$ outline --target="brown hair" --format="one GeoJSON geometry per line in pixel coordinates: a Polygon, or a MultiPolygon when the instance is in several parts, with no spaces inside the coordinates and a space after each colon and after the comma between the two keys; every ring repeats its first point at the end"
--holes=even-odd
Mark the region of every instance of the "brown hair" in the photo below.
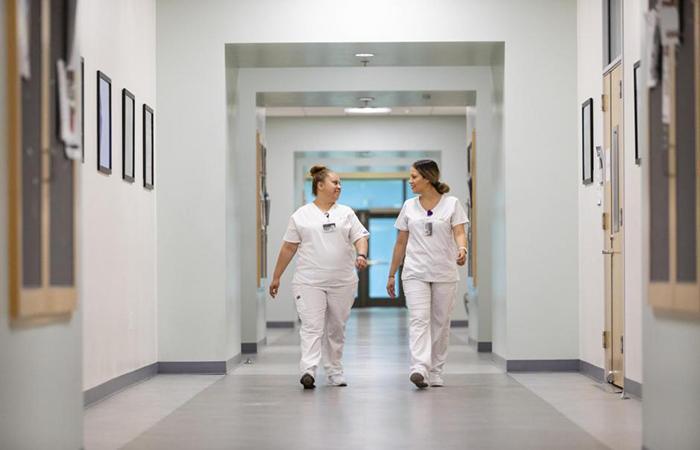
{"type": "Polygon", "coordinates": [[[319,165],[314,165],[310,170],[310,174],[313,178],[312,187],[312,192],[315,197],[317,194],[317,187],[318,183],[324,181],[327,176],[331,171],[330,169],[325,166],[319,165]]]}
{"type": "Polygon", "coordinates": [[[419,160],[413,163],[413,167],[419,172],[422,177],[429,181],[439,194],[444,194],[450,191],[450,186],[440,181],[440,172],[437,164],[434,160],[424,159],[423,160],[419,160]]]}

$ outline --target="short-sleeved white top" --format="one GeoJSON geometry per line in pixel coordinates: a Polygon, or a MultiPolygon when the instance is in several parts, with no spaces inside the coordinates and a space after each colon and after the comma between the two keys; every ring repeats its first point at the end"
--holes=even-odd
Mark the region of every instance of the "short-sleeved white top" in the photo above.
{"type": "Polygon", "coordinates": [[[325,214],[312,202],[298,208],[291,217],[283,241],[300,244],[297,251],[298,258],[293,283],[304,284],[321,287],[334,287],[345,286],[359,282],[355,267],[355,251],[353,245],[360,238],[369,236],[369,232],[360,222],[353,210],[347,206],[336,204],[325,214]]]}
{"type": "Polygon", "coordinates": [[[407,245],[401,280],[414,279],[429,282],[453,282],[459,280],[456,260],[458,255],[458,248],[453,236],[453,226],[469,222],[467,216],[457,197],[443,195],[438,203],[432,210],[433,214],[429,216],[427,211],[421,205],[418,197],[411,198],[405,202],[397,219],[395,225],[397,229],[410,232],[407,245]]]}

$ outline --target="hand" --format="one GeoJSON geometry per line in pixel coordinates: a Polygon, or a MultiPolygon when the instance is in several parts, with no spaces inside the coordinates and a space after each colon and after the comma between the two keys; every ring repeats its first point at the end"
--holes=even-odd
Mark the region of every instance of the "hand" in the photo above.
{"type": "Polygon", "coordinates": [[[460,247],[459,252],[457,259],[457,263],[459,266],[463,266],[464,265],[466,261],[466,257],[467,253],[465,249],[461,248],[460,247]]]}
{"type": "Polygon", "coordinates": [[[392,299],[396,297],[395,290],[395,277],[393,276],[389,276],[386,287],[387,292],[392,299]]]}
{"type": "Polygon", "coordinates": [[[365,257],[361,256],[357,256],[355,262],[355,266],[359,271],[364,270],[367,266],[367,260],[365,257]]]}
{"type": "Polygon", "coordinates": [[[274,278],[270,284],[269,288],[269,292],[272,298],[275,298],[278,292],[280,283],[280,279],[278,278],[274,278]]]}

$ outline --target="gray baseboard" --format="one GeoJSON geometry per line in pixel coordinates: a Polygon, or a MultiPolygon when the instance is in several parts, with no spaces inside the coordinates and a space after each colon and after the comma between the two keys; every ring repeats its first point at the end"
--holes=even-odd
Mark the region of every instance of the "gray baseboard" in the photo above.
{"type": "Polygon", "coordinates": [[[605,373],[604,369],[594,365],[580,359],[579,364],[579,371],[580,373],[589,377],[600,383],[605,383],[605,373]]]}
{"type": "Polygon", "coordinates": [[[624,392],[632,396],[641,400],[643,393],[643,384],[630,379],[626,378],[624,380],[624,392]]]}
{"type": "Polygon", "coordinates": [[[89,406],[118,392],[132,385],[152,377],[158,373],[158,364],[157,362],[117,377],[83,392],[85,407],[89,406]]]}
{"type": "Polygon", "coordinates": [[[296,326],[294,321],[268,321],[267,324],[267,328],[278,329],[285,329],[289,328],[292,329],[296,326]]]}
{"type": "Polygon", "coordinates": [[[579,372],[579,360],[577,359],[565,360],[553,359],[551,360],[507,360],[506,368],[508,372],[579,372]]]}
{"type": "Polygon", "coordinates": [[[158,373],[163,374],[210,374],[225,375],[227,372],[227,361],[184,361],[180,362],[158,362],[158,373]]]}
{"type": "Polygon", "coordinates": [[[241,353],[244,354],[254,354],[258,353],[258,348],[264,345],[266,345],[267,341],[267,337],[265,337],[256,343],[241,343],[241,353]]]}
{"type": "Polygon", "coordinates": [[[492,351],[492,342],[477,342],[477,352],[482,353],[491,353],[492,351]]]}
{"type": "Polygon", "coordinates": [[[468,327],[468,320],[452,320],[450,324],[451,327],[456,328],[460,327],[458,328],[468,327]]]}

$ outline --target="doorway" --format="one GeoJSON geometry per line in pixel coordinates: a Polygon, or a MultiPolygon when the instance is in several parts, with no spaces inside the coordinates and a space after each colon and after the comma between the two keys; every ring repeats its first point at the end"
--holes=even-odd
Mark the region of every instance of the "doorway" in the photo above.
{"type": "Polygon", "coordinates": [[[604,120],[604,143],[605,153],[603,226],[604,234],[605,308],[605,330],[603,334],[603,344],[605,351],[606,381],[623,389],[624,385],[624,230],[623,216],[624,196],[624,161],[622,79],[622,63],[617,63],[604,76],[603,116],[604,120]]]}

